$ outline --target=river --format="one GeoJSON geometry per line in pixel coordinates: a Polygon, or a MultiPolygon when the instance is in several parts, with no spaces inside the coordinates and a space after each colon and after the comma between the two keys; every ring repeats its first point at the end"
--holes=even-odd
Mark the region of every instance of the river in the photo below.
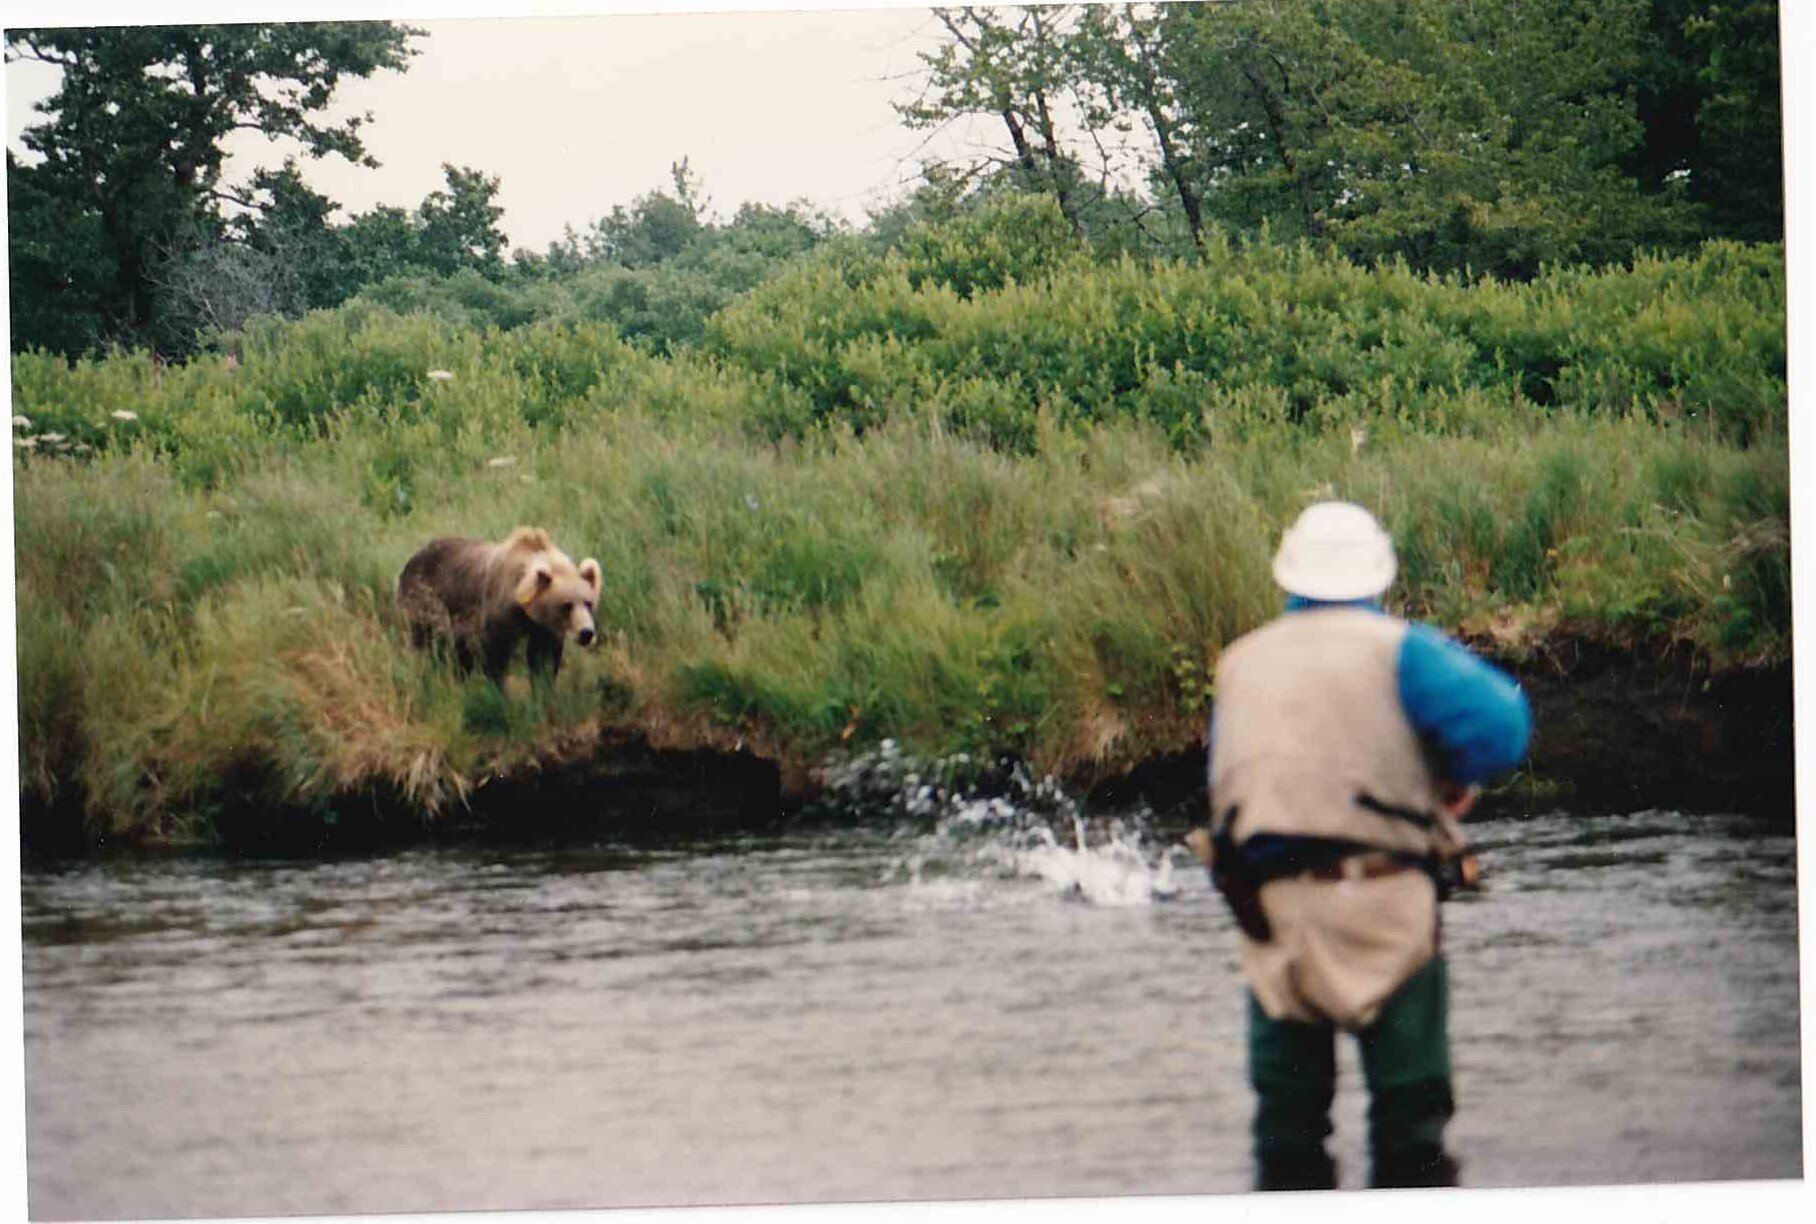
{"type": "MultiPolygon", "coordinates": [[[[1097,826],[1085,843],[982,808],[932,825],[845,828],[679,848],[431,849],[324,863],[139,858],[27,868],[22,874],[28,1186],[33,1218],[255,1215],[1243,1191],[1248,1181],[1241,990],[1231,923],[1197,867],[1167,839],[1097,826]]],[[[1476,822],[1488,887],[1445,908],[1459,1113],[1450,1134],[1470,1186],[1521,1186],[1799,1177],[1801,1165],[1795,848],[1788,822],[1648,813],[1476,822]]],[[[1344,1042],[1333,1148],[1351,1188],[1366,1176],[1359,1070],[1344,1042]]]]}

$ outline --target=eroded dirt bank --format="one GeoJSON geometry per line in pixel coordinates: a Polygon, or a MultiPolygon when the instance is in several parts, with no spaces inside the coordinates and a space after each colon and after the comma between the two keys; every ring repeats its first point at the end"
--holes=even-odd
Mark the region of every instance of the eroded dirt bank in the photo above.
{"type": "MultiPolygon", "coordinates": [[[[1518,675],[1533,703],[1536,730],[1527,765],[1483,799],[1481,814],[1622,812],[1653,808],[1754,814],[1791,822],[1795,813],[1791,670],[1788,664],[1711,672],[1685,649],[1627,653],[1576,640],[1553,641],[1520,660],[1499,660],[1518,675]]],[[[300,855],[368,851],[432,840],[551,842],[604,839],[653,842],[776,832],[798,819],[816,795],[807,770],[740,752],[661,749],[630,732],[611,731],[579,762],[487,780],[472,791],[464,808],[432,820],[383,790],[344,795],[333,807],[286,810],[233,802],[233,794],[258,794],[257,778],[225,779],[223,801],[208,821],[214,848],[233,853],[300,855]]],[[[1115,778],[1064,780],[1090,811],[1147,804],[1164,827],[1196,821],[1205,805],[1202,745],[1156,757],[1115,778]]],[[[79,796],[68,791],[55,808],[23,798],[20,829],[27,852],[55,856],[107,852],[119,843],[84,829],[79,796]]]]}
{"type": "MultiPolygon", "coordinates": [[[[1483,814],[1590,813],[1661,809],[1752,814],[1791,821],[1794,817],[1793,691],[1789,664],[1712,673],[1686,650],[1658,650],[1635,655],[1572,639],[1550,643],[1526,658],[1495,660],[1518,676],[1534,707],[1534,735],[1526,763],[1483,798],[1483,814]]],[[[1089,803],[1110,806],[1142,801],[1182,820],[1195,819],[1205,803],[1202,751],[1194,750],[1159,758],[1089,790],[1089,803]]]]}

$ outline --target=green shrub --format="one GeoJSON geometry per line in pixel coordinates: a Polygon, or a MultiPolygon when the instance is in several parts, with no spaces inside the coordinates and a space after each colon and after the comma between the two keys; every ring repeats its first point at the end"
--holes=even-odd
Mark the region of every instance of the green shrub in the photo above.
{"type": "Polygon", "coordinates": [[[1365,269],[1310,248],[1217,242],[1198,264],[1093,263],[1067,258],[1031,262],[1025,277],[953,287],[897,261],[852,280],[826,261],[806,261],[710,318],[704,345],[724,359],[797,387],[811,399],[817,416],[868,427],[888,405],[929,402],[1002,444],[1025,446],[1038,410],[1075,423],[1132,417],[1155,421],[1181,446],[1197,445],[1220,428],[1242,433],[1281,418],[1322,427],[1381,419],[1444,432],[1470,431],[1485,414],[1531,418],[1556,409],[1612,415],[1635,411],[1668,421],[1702,422],[1741,442],[1782,432],[1785,420],[1783,277],[1780,249],[1713,242],[1693,257],[1639,260],[1634,269],[1555,269],[1524,285],[1423,277],[1395,264],[1365,269]]]}
{"type": "Polygon", "coordinates": [[[1053,198],[1046,194],[1007,193],[988,200],[948,220],[911,226],[894,246],[912,288],[935,284],[966,298],[1017,283],[1044,282],[1058,268],[1085,255],[1084,243],[1072,230],[1053,198]]]}

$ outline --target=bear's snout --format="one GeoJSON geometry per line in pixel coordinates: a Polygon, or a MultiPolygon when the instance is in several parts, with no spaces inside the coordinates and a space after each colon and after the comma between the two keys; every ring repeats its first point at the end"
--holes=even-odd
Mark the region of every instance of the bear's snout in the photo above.
{"type": "Polygon", "coordinates": [[[591,627],[583,627],[576,636],[576,640],[581,647],[590,647],[595,640],[596,636],[595,630],[591,627]]]}

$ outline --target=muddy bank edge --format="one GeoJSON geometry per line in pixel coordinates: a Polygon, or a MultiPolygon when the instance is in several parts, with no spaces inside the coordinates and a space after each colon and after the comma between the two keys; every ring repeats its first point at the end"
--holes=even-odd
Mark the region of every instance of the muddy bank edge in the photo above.
{"type": "MultiPolygon", "coordinates": [[[[73,787],[52,806],[21,796],[21,837],[26,853],[55,858],[161,845],[238,853],[307,856],[388,849],[430,841],[553,843],[606,839],[648,843],[775,833],[791,825],[815,794],[809,768],[764,758],[750,751],[658,748],[629,730],[609,730],[581,760],[483,781],[461,807],[432,819],[384,789],[342,795],[331,805],[285,810],[233,800],[263,791],[256,777],[223,779],[221,802],[193,827],[122,844],[88,828],[73,787]]],[[[1484,796],[1478,815],[1626,812],[1651,808],[1749,814],[1789,823],[1795,815],[1791,666],[1787,663],[1712,671],[1688,649],[1621,650],[1568,638],[1498,661],[1518,676],[1532,701],[1536,729],[1527,763],[1484,796]]],[[[1149,807],[1163,829],[1202,820],[1205,804],[1203,744],[1193,744],[1110,777],[1063,779],[1091,810],[1149,807]]]]}

